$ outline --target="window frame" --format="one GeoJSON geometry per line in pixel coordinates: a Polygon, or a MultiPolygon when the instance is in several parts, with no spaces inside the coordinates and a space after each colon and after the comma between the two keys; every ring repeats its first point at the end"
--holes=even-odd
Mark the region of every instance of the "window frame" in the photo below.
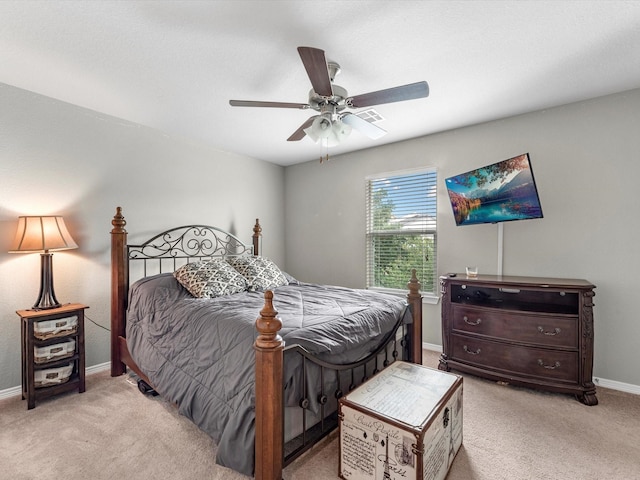
{"type": "MultiPolygon", "coordinates": [[[[433,240],[433,283],[427,282],[422,278],[418,278],[422,286],[421,291],[424,303],[437,303],[439,296],[437,265],[437,222],[438,204],[437,200],[438,194],[438,170],[434,165],[374,174],[365,177],[365,253],[366,260],[365,273],[365,284],[367,289],[399,295],[406,295],[406,289],[382,287],[371,284],[375,262],[373,255],[372,239],[388,235],[396,236],[404,235],[400,229],[394,232],[373,231],[373,211],[372,204],[374,196],[372,189],[375,182],[389,178],[405,177],[415,175],[430,174],[434,177],[428,181],[426,196],[433,198],[427,203],[427,207],[432,206],[434,210],[433,227],[426,226],[418,232],[414,231],[404,232],[432,236],[433,240]],[[428,193],[433,190],[432,194],[428,193]]],[[[406,279],[409,280],[409,274],[406,279]]]]}

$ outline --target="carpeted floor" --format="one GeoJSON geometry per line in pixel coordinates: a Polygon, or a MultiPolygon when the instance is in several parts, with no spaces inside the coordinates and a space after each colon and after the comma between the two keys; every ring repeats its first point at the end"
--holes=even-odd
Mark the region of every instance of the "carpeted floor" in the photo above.
{"type": "MultiPolygon", "coordinates": [[[[245,476],[216,465],[214,461],[215,443],[189,421],[177,414],[175,408],[160,399],[143,396],[129,377],[112,378],[106,372],[87,376],[87,390],[84,394],[71,393],[38,402],[35,409],[28,411],[20,396],[0,401],[0,479],[23,480],[181,479],[248,480],[245,476]]],[[[640,396],[599,388],[598,393],[600,404],[594,407],[583,406],[571,396],[547,393],[501,385],[471,376],[464,376],[464,440],[446,480],[568,480],[573,479],[632,480],[640,477],[640,396]]],[[[338,478],[337,432],[333,432],[326,440],[284,470],[284,480],[314,480],[338,478]]],[[[437,353],[425,352],[425,365],[437,366],[437,353]]]]}

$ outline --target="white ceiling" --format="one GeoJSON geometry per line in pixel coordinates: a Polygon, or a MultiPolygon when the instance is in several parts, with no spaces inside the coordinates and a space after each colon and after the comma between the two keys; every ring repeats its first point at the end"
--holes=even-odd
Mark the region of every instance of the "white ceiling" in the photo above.
{"type": "Polygon", "coordinates": [[[0,82],[211,145],[223,150],[284,165],[316,159],[325,152],[308,138],[293,143],[285,140],[315,111],[309,110],[230,107],[228,99],[279,101],[305,103],[311,86],[295,47],[303,45],[320,48],[343,68],[335,81],[354,95],[424,80],[431,86],[429,98],[374,107],[386,120],[378,124],[389,133],[374,141],[355,131],[342,145],[329,149],[330,156],[640,87],[640,1],[596,0],[446,1],[271,0],[149,1],[10,1],[0,1],[0,82]]]}

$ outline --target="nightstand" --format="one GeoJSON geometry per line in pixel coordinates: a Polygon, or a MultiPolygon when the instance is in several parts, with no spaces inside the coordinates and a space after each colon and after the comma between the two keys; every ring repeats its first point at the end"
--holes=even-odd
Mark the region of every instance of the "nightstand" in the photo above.
{"type": "Polygon", "coordinates": [[[16,312],[21,319],[22,383],[22,398],[27,400],[28,409],[34,408],[36,400],[77,389],[80,394],[85,391],[84,311],[88,306],[75,303],[65,305],[55,309],[37,310],[20,310],[16,312]]]}

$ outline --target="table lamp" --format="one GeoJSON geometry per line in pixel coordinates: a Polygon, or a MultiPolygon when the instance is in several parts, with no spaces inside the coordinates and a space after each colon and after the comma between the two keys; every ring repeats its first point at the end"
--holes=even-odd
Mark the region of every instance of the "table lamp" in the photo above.
{"type": "Polygon", "coordinates": [[[53,285],[52,258],[50,251],[73,249],[78,247],[69,233],[62,217],[58,216],[20,216],[14,243],[9,253],[20,253],[41,252],[41,269],[40,290],[38,298],[32,308],[38,310],[57,308],[61,306],[56,298],[53,285]]]}

